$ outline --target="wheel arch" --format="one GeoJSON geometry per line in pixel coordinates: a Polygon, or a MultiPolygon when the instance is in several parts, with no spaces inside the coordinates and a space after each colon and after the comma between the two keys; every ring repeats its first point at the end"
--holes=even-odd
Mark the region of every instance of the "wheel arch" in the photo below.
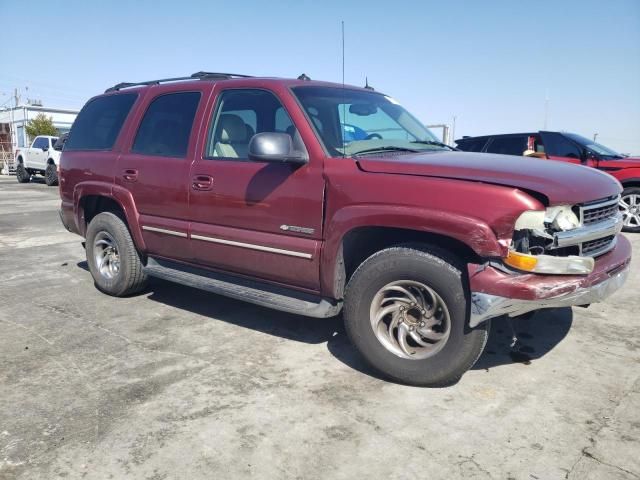
{"type": "Polygon", "coordinates": [[[427,245],[432,245],[455,255],[466,263],[482,263],[482,258],[502,256],[505,250],[489,226],[474,219],[462,219],[450,214],[446,219],[441,216],[432,222],[423,214],[417,217],[412,214],[410,219],[396,211],[393,217],[394,221],[386,224],[379,222],[351,222],[356,224],[340,232],[340,220],[336,221],[335,227],[328,230],[328,235],[324,246],[321,276],[321,290],[329,296],[339,299],[343,297],[345,287],[349,279],[359,264],[375,252],[395,245],[411,243],[427,245]]]}
{"type": "Polygon", "coordinates": [[[630,188],[635,187],[640,188],[640,177],[633,177],[627,179],[621,180],[621,185],[622,183],[623,188],[630,188]]]}
{"type": "Polygon", "coordinates": [[[88,224],[98,214],[104,212],[111,212],[121,216],[127,225],[137,249],[142,252],[146,251],[146,247],[139,226],[139,216],[131,195],[127,190],[110,185],[98,184],[85,184],[77,186],[74,195],[74,205],[76,205],[76,222],[81,235],[85,236],[88,224]]]}

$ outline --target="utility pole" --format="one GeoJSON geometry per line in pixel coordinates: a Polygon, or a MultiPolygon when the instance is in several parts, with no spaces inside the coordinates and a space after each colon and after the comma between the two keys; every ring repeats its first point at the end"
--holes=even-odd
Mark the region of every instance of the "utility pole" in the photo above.
{"type": "Polygon", "coordinates": [[[452,145],[455,140],[456,122],[457,116],[455,115],[454,114],[453,118],[451,136],[451,143],[452,145]]]}
{"type": "Polygon", "coordinates": [[[14,88],[14,98],[15,106],[16,108],[19,104],[20,100],[20,96],[18,92],[18,88],[14,88]]]}

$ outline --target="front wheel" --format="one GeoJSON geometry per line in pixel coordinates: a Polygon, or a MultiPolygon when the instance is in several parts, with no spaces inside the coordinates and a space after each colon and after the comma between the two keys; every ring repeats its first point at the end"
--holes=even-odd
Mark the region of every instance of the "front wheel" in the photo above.
{"type": "Polygon", "coordinates": [[[454,383],[477,361],[487,341],[490,323],[485,322],[472,330],[468,325],[469,295],[462,272],[456,260],[441,250],[414,246],[400,246],[383,250],[368,258],[356,271],[350,280],[346,291],[344,316],[347,334],[360,353],[376,370],[396,381],[417,386],[442,386],[454,383]]]}
{"type": "Polygon", "coordinates": [[[113,296],[124,296],[139,292],[146,286],[147,277],[144,272],[142,262],[126,224],[119,216],[110,212],[104,212],[95,216],[88,226],[86,238],[86,252],[89,269],[99,290],[113,296]]]}
{"type": "Polygon", "coordinates": [[[26,183],[30,182],[32,174],[25,168],[23,163],[19,163],[16,167],[16,177],[18,182],[21,183],[26,183]]]}
{"type": "Polygon", "coordinates": [[[51,163],[47,165],[45,172],[45,183],[49,186],[54,186],[58,185],[58,181],[57,166],[51,163]]]}
{"type": "Polygon", "coordinates": [[[620,199],[619,206],[623,216],[623,231],[627,232],[638,233],[640,232],[640,187],[629,187],[624,189],[620,199]]]}

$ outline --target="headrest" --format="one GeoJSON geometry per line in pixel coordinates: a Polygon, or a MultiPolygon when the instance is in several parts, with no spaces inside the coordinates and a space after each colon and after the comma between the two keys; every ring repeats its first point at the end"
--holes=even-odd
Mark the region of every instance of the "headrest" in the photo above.
{"type": "Polygon", "coordinates": [[[230,143],[245,142],[247,139],[247,132],[246,125],[240,116],[232,114],[222,114],[220,117],[220,141],[223,143],[230,143]]]}

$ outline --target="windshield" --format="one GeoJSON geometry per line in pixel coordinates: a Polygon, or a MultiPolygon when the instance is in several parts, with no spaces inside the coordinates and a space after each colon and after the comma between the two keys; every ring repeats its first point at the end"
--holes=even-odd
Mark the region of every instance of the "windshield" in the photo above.
{"type": "Polygon", "coordinates": [[[565,133],[565,135],[578,143],[582,146],[596,153],[601,157],[606,158],[624,158],[624,156],[613,150],[589,139],[576,134],[570,133],[565,133]]]}
{"type": "Polygon", "coordinates": [[[390,150],[399,151],[412,151],[441,150],[449,147],[440,143],[435,135],[431,132],[393,99],[380,93],[334,87],[294,87],[293,91],[316,129],[325,147],[332,156],[352,156],[360,153],[390,150]]]}

